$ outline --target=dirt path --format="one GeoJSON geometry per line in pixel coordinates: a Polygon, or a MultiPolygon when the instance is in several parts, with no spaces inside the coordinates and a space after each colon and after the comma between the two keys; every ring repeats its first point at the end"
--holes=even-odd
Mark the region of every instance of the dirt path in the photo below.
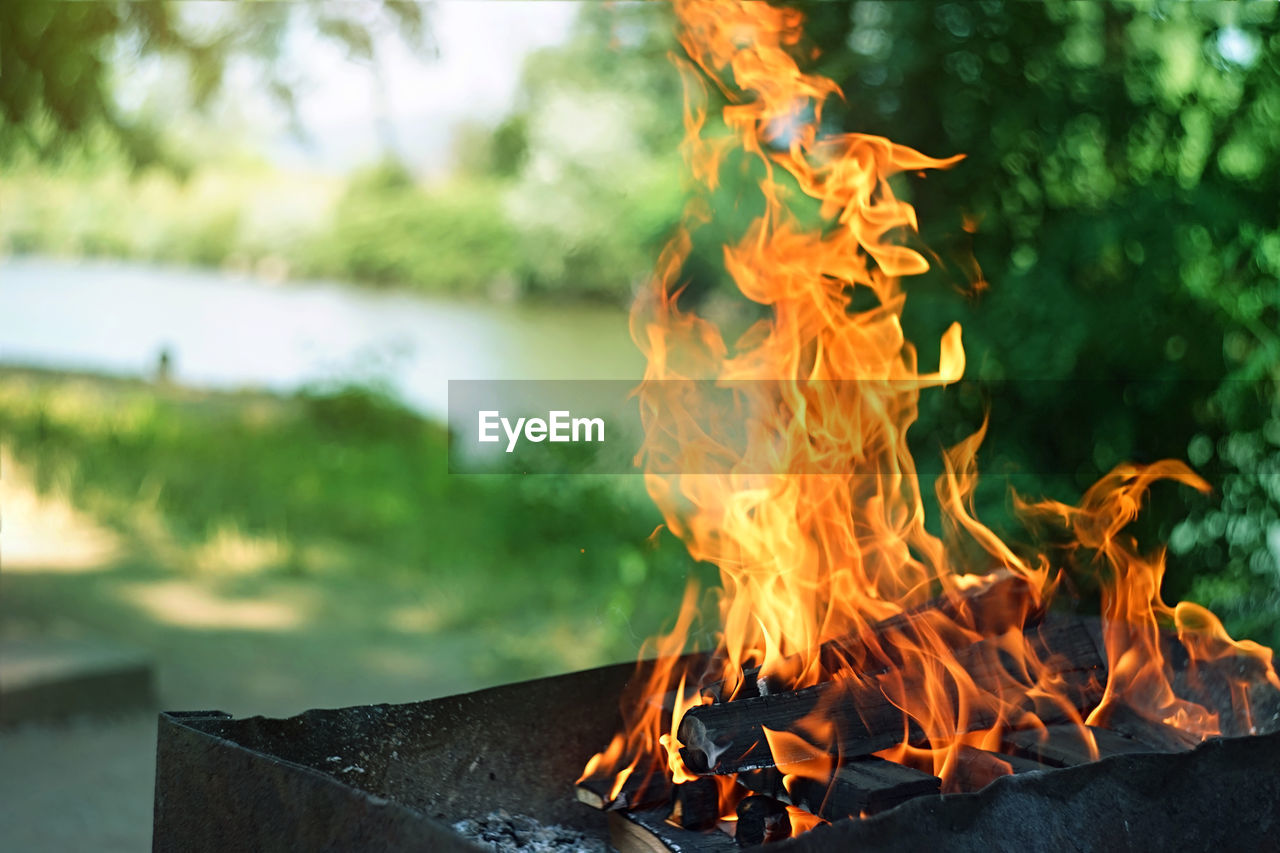
{"type": "MultiPolygon", "coordinates": [[[[347,573],[321,579],[255,575],[252,571],[213,572],[171,562],[162,549],[143,550],[98,525],[61,499],[37,494],[19,466],[3,458],[4,568],[0,581],[0,626],[6,636],[95,636],[145,650],[155,662],[160,707],[176,709],[221,709],[236,715],[287,716],[311,707],[409,701],[460,692],[508,679],[503,673],[485,672],[474,655],[488,638],[454,630],[433,632],[444,592],[431,590],[422,577],[384,578],[368,583],[347,573]]],[[[87,718],[0,730],[0,818],[6,849],[29,851],[144,851],[150,846],[154,767],[155,712],[149,711],[108,718],[87,718]]]]}

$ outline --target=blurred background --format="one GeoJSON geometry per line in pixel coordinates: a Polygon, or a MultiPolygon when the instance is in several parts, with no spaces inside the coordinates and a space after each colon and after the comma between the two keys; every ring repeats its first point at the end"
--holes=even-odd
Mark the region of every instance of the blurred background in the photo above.
{"type": "MultiPolygon", "coordinates": [[[[627,334],[626,310],[686,200],[679,153],[681,105],[671,13],[666,4],[543,2],[226,3],[11,0],[0,8],[0,452],[4,522],[0,637],[13,649],[46,643],[127,650],[153,668],[158,707],[288,716],[309,707],[409,701],[630,658],[674,613],[691,564],[647,500],[638,477],[449,476],[443,423],[448,379],[637,378],[644,367],[627,334]]],[[[1236,635],[1280,644],[1280,18],[1276,4],[862,2],[806,3],[814,66],[846,91],[823,119],[829,129],[879,133],[932,155],[968,154],[953,170],[902,181],[937,262],[908,288],[907,330],[928,366],[943,328],[960,319],[970,363],[964,386],[924,398],[916,442],[922,461],[991,415],[978,513],[1015,541],[1030,541],[1012,516],[1009,490],[1072,501],[1118,461],[1186,458],[1213,483],[1213,494],[1158,490],[1138,532],[1170,553],[1164,596],[1210,605],[1236,635]]],[[[0,731],[0,815],[23,849],[145,849],[149,839],[155,717],[146,711],[17,721],[0,731]]],[[[682,300],[716,317],[740,311],[719,268],[718,245],[749,221],[751,164],[729,162],[714,200],[722,221],[699,232],[682,300]]]]}

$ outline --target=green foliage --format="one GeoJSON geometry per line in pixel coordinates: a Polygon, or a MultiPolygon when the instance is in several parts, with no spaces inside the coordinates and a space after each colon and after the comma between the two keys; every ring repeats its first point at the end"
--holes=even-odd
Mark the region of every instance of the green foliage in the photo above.
{"type": "MultiPolygon", "coordinates": [[[[1280,392],[1280,294],[1273,259],[1280,193],[1280,16],[1273,4],[1057,3],[853,3],[807,4],[810,36],[823,53],[816,67],[842,84],[847,100],[828,115],[833,128],[880,133],[934,155],[967,154],[961,165],[906,187],[919,212],[925,240],[939,255],[936,273],[908,286],[907,334],[921,344],[924,363],[936,356],[936,337],[953,318],[963,322],[970,375],[986,390],[956,396],[972,427],[989,401],[992,423],[981,467],[997,475],[978,496],[981,514],[1011,528],[1006,487],[1070,500],[1110,467],[1126,459],[1185,458],[1194,439],[1211,447],[1266,446],[1260,414],[1272,410],[1280,392]],[[977,296],[956,294],[971,247],[991,287],[977,296]],[[978,225],[970,237],[962,217],[978,225]]],[[[1165,590],[1173,598],[1189,593],[1227,613],[1230,627],[1275,641],[1274,612],[1280,597],[1280,547],[1277,502],[1261,450],[1245,462],[1220,454],[1195,458],[1219,491],[1211,502],[1190,494],[1160,499],[1149,526],[1164,541],[1185,516],[1165,590]],[[1192,529],[1208,534],[1195,546],[1192,529]]],[[[925,428],[943,436],[942,401],[926,399],[925,428]]]]}
{"type": "Polygon", "coordinates": [[[1246,396],[1253,397],[1248,416],[1232,419],[1232,430],[1214,442],[1207,434],[1196,435],[1187,449],[1193,463],[1215,467],[1221,474],[1219,499],[1203,505],[1173,528],[1169,545],[1179,561],[1201,568],[1181,580],[1194,600],[1210,601],[1228,624],[1275,647],[1280,645],[1280,626],[1274,616],[1280,609],[1280,401],[1256,393],[1256,383],[1228,382],[1216,397],[1233,396],[1238,405],[1246,396]]]}
{"type": "Polygon", "coordinates": [[[681,138],[679,80],[665,55],[673,45],[668,8],[632,4],[613,8],[586,4],[567,44],[531,55],[524,69],[518,110],[503,126],[502,144],[513,152],[505,157],[518,167],[504,196],[504,209],[518,236],[516,273],[528,292],[625,300],[651,271],[653,259],[678,220],[684,199],[679,172],[678,144],[681,138]]]}
{"type": "Polygon", "coordinates": [[[527,161],[529,146],[527,120],[523,115],[516,113],[504,119],[493,131],[489,147],[489,170],[495,175],[501,178],[509,178],[517,174],[527,161]]]}
{"type": "Polygon", "coordinates": [[[406,0],[383,0],[377,7],[358,11],[342,4],[237,2],[205,8],[163,0],[99,0],[89,3],[48,2],[44,0],[10,0],[0,7],[0,155],[29,150],[52,158],[93,132],[104,132],[118,142],[134,164],[181,166],[181,158],[158,127],[172,119],[165,111],[155,114],[123,107],[115,90],[120,65],[165,61],[172,76],[182,80],[185,106],[205,108],[218,92],[228,64],[235,56],[255,59],[266,86],[284,108],[291,109],[294,79],[278,64],[291,29],[300,24],[345,47],[351,56],[372,61],[375,32],[392,29],[412,45],[427,46],[426,6],[406,0]]]}
{"type": "Polygon", "coordinates": [[[0,187],[0,250],[70,256],[106,256],[191,265],[242,267],[272,258],[300,267],[300,251],[307,235],[316,233],[340,189],[334,181],[309,180],[274,172],[257,163],[232,161],[202,166],[183,180],[165,168],[134,169],[126,154],[109,140],[99,138],[97,142],[67,151],[57,164],[19,159],[11,164],[0,187]]]}
{"type": "MultiPolygon", "coordinates": [[[[663,54],[672,45],[665,10],[627,7],[614,10],[585,6],[571,43],[530,58],[517,110],[494,128],[461,127],[455,145],[457,177],[438,186],[419,188],[401,168],[398,175],[381,166],[352,177],[344,196],[271,216],[259,216],[253,173],[229,186],[250,191],[240,198],[202,198],[195,204],[179,179],[162,193],[144,194],[124,177],[139,162],[146,162],[120,123],[91,120],[89,115],[117,115],[106,80],[111,62],[96,70],[97,101],[52,118],[37,102],[12,125],[27,141],[7,148],[7,159],[18,164],[35,151],[46,162],[22,166],[24,181],[5,190],[7,210],[0,211],[0,233],[11,250],[69,254],[109,254],[214,266],[242,267],[269,258],[293,272],[429,291],[544,295],[624,301],[649,271],[653,257],[676,221],[682,204],[677,148],[680,132],[677,80],[663,54]],[[85,182],[48,158],[54,140],[65,157],[96,162],[99,170],[85,182]],[[50,198],[75,194],[73,205],[53,204],[50,198]]],[[[105,54],[125,43],[179,56],[200,102],[216,89],[228,56],[246,52],[272,65],[295,18],[310,16],[317,30],[344,43],[353,55],[366,58],[373,47],[368,32],[319,4],[240,4],[197,26],[171,4],[98,4],[110,19],[91,31],[72,27],[66,37],[90,55],[105,54]]],[[[223,156],[216,163],[188,163],[187,181],[226,173],[223,156]]],[[[57,10],[41,27],[67,26],[76,15],[57,10]]],[[[55,73],[55,61],[47,68],[32,66],[31,74],[55,73]]],[[[22,36],[14,38],[18,56],[28,54],[22,36]]],[[[287,98],[289,88],[269,83],[287,98]]]]}
{"type": "Polygon", "coordinates": [[[377,284],[407,285],[428,292],[484,292],[515,265],[512,251],[513,235],[501,212],[497,194],[489,184],[460,182],[423,191],[399,165],[383,165],[353,177],[344,196],[337,203],[331,223],[319,234],[302,267],[311,273],[377,284]]]}
{"type": "MultiPolygon", "coordinates": [[[[36,134],[39,118],[46,117],[61,130],[75,134],[96,123],[118,123],[107,89],[109,40],[134,22],[126,18],[130,5],[105,3],[71,4],[48,3],[37,0],[14,0],[0,9],[0,126],[9,131],[0,137],[9,147],[18,142],[12,136],[13,130],[36,134]]],[[[150,19],[156,33],[169,32],[168,11],[161,7],[162,15],[150,19]]]]}

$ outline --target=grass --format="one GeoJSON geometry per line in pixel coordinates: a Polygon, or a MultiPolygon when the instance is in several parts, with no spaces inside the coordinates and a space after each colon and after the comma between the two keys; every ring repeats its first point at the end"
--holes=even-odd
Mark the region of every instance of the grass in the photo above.
{"type": "MultiPolygon", "coordinates": [[[[413,638],[440,650],[420,670],[440,672],[439,690],[460,689],[631,658],[676,610],[690,560],[669,536],[656,547],[647,540],[660,518],[641,492],[639,478],[463,477],[447,473],[446,432],[374,391],[356,388],[317,389],[286,398],[256,393],[205,393],[138,382],[6,370],[0,373],[0,444],[36,494],[57,497],[119,538],[122,550],[103,577],[77,584],[32,574],[6,582],[7,610],[78,612],[101,628],[147,633],[130,620],[163,621],[173,642],[217,628],[223,649],[242,648],[250,661],[253,636],[313,637],[311,653],[294,646],[300,668],[330,666],[314,649],[387,637],[413,638]]],[[[415,668],[405,646],[396,646],[402,672],[415,668]]],[[[173,661],[174,677],[184,678],[182,660],[173,661]]]]}

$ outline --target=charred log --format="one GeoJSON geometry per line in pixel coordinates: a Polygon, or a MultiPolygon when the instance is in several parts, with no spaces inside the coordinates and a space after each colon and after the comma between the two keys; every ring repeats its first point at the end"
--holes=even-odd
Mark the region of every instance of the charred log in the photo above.
{"type": "Polygon", "coordinates": [[[782,774],[776,769],[764,769],[738,775],[738,781],[754,792],[786,801],[829,821],[875,814],[918,796],[937,794],[940,789],[940,779],[934,775],[879,758],[870,756],[849,761],[837,768],[830,779],[790,778],[784,787],[782,774]]]}
{"type": "Polygon", "coordinates": [[[1006,732],[1002,740],[1002,749],[1008,753],[1057,767],[1076,766],[1113,755],[1166,751],[1108,729],[1069,725],[1006,732]],[[1085,730],[1092,735],[1097,751],[1096,757],[1085,736],[1085,730]]]}
{"type": "Polygon", "coordinates": [[[608,814],[610,842],[613,848],[623,853],[671,853],[675,851],[698,851],[702,853],[736,853],[737,847],[730,836],[720,831],[698,832],[674,826],[665,820],[667,810],[663,808],[644,811],[615,811],[608,814]]]}
{"type": "MultiPolygon", "coordinates": [[[[683,761],[695,773],[729,773],[806,760],[812,753],[774,756],[765,740],[764,729],[797,733],[800,722],[820,710],[835,731],[831,748],[846,758],[868,755],[901,742],[921,742],[925,732],[889,696],[910,694],[913,685],[896,680],[898,675],[888,674],[862,681],[844,680],[827,682],[791,692],[692,708],[681,720],[678,731],[683,761]]],[[[1036,629],[1028,629],[1028,639],[1047,669],[1061,677],[1072,704],[1080,711],[1098,702],[1106,668],[1086,627],[1075,617],[1052,616],[1036,629]]],[[[1004,657],[993,641],[982,641],[956,653],[957,662],[979,688],[993,691],[1013,683],[1025,683],[1025,674],[1017,671],[1017,663],[1004,657]]],[[[1068,722],[1070,715],[1056,705],[1027,699],[1023,708],[1046,723],[1068,722]]],[[[965,731],[988,729],[998,723],[996,711],[977,707],[962,724],[965,731]]]]}
{"type": "Polygon", "coordinates": [[[673,806],[668,821],[684,829],[700,831],[715,827],[719,819],[719,787],[712,777],[701,777],[690,781],[676,785],[673,806]]]}
{"type": "Polygon", "coordinates": [[[961,744],[956,751],[956,767],[948,781],[948,793],[972,792],[980,790],[1000,777],[1020,773],[1051,769],[1042,763],[1018,756],[984,750],[961,744]]]}
{"type": "MultiPolygon", "coordinates": [[[[870,626],[866,632],[851,634],[824,642],[816,651],[818,662],[824,673],[848,668],[865,673],[881,672],[902,664],[894,649],[899,642],[920,643],[919,629],[927,623],[933,630],[964,629],[987,635],[997,635],[1014,627],[1038,625],[1045,612],[1035,599],[1034,590],[1027,581],[1009,572],[1000,572],[989,584],[933,600],[870,626]]],[[[763,676],[759,666],[744,668],[739,686],[720,681],[703,688],[703,694],[715,702],[752,698],[786,691],[777,679],[763,676]]],[[[801,656],[795,655],[788,659],[796,671],[802,667],[801,656]]]]}
{"type": "Polygon", "coordinates": [[[779,801],[767,796],[753,795],[743,799],[737,806],[737,824],[734,838],[740,846],[749,847],[784,840],[790,837],[791,831],[790,819],[785,805],[779,801]]]}
{"type": "Polygon", "coordinates": [[[575,788],[575,795],[578,801],[600,810],[645,809],[670,803],[672,795],[672,784],[662,773],[641,774],[632,772],[615,794],[615,774],[591,776],[578,782],[575,788]]]}
{"type": "Polygon", "coordinates": [[[1107,708],[1104,722],[1107,727],[1165,752],[1178,752],[1192,749],[1201,742],[1200,738],[1188,732],[1148,719],[1127,706],[1118,704],[1107,708]]]}

